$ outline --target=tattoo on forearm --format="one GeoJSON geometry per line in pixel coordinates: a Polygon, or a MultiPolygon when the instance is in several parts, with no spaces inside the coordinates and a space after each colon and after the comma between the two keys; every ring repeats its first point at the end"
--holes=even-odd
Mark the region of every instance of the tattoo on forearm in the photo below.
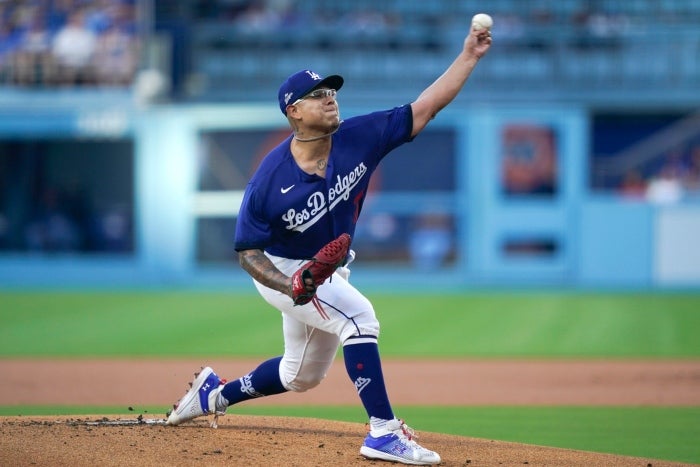
{"type": "Polygon", "coordinates": [[[277,269],[267,256],[260,250],[252,249],[254,250],[246,250],[239,252],[239,262],[242,268],[252,276],[255,280],[268,287],[286,294],[290,294],[290,278],[277,269]]]}

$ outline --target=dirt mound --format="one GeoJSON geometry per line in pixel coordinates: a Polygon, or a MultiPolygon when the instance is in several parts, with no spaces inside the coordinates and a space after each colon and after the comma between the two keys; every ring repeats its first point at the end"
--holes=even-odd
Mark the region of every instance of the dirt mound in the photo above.
{"type": "MultiPolygon", "coordinates": [[[[219,429],[209,428],[209,420],[201,419],[176,427],[164,426],[162,419],[146,419],[142,417],[112,418],[98,416],[80,417],[0,417],[0,465],[15,466],[78,466],[82,465],[121,466],[165,465],[170,466],[212,465],[279,466],[369,466],[395,465],[380,461],[371,461],[359,456],[359,448],[367,429],[361,424],[304,418],[228,415],[219,419],[219,429]]],[[[644,467],[679,466],[683,464],[655,460],[528,445],[423,432],[419,442],[441,454],[443,466],[539,465],[574,466],[606,465],[644,467]]]]}
{"type": "MultiPolygon", "coordinates": [[[[177,427],[165,427],[160,420],[141,420],[135,415],[125,419],[93,417],[24,417],[0,418],[0,466],[144,466],[149,465],[182,466],[203,465],[268,466],[381,466],[393,464],[363,459],[358,453],[366,428],[361,424],[297,418],[229,415],[221,419],[219,429],[210,429],[205,419],[177,427]]],[[[447,361],[387,360],[384,369],[393,404],[482,405],[606,405],[693,406],[700,404],[700,361],[543,361],[451,360],[447,361]],[[417,374],[424,381],[440,381],[427,395],[424,384],[415,384],[417,374]]],[[[202,361],[191,360],[132,359],[128,360],[90,359],[63,360],[7,359],[0,361],[0,405],[118,405],[125,406],[168,405],[176,401],[202,361]]],[[[423,433],[419,442],[441,454],[444,466],[526,465],[659,467],[683,464],[429,433],[423,433]]],[[[254,401],[258,404],[360,404],[341,362],[332,367],[324,383],[309,393],[289,393],[254,401]]],[[[223,378],[244,374],[260,362],[254,359],[209,361],[223,378]]]]}

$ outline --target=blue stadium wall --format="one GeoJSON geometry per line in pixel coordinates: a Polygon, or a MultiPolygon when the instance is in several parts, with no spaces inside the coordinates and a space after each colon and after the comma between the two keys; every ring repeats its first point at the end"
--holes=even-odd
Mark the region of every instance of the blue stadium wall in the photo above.
{"type": "MultiPolygon", "coordinates": [[[[364,261],[361,245],[352,280],[360,286],[381,289],[455,290],[488,287],[524,287],[657,289],[698,288],[700,284],[700,205],[696,203],[655,204],[590,189],[591,120],[588,108],[566,105],[521,106],[493,105],[468,106],[462,103],[446,109],[414,143],[418,150],[408,149],[406,157],[418,162],[443,157],[430,149],[449,139],[449,156],[445,170],[420,173],[401,163],[402,154],[390,155],[381,179],[387,190],[379,189],[368,202],[360,222],[369,233],[390,241],[392,235],[408,245],[415,215],[439,213],[450,219],[453,246],[448,262],[425,266],[397,255],[381,259],[383,247],[366,240],[367,250],[380,256],[378,261],[364,261]],[[525,127],[544,130],[557,162],[553,193],[511,196],[504,190],[502,166],[508,131],[525,127]],[[391,229],[381,225],[381,219],[391,219],[391,229]]],[[[222,253],[221,261],[209,260],[202,236],[201,226],[208,222],[221,222],[224,227],[234,225],[241,190],[204,189],[200,177],[203,139],[226,135],[234,152],[238,132],[243,139],[286,132],[286,122],[274,105],[166,105],[142,108],[117,101],[100,105],[60,103],[48,107],[4,106],[0,113],[0,138],[124,138],[134,142],[134,249],[132,254],[116,256],[101,254],[35,254],[11,251],[0,254],[0,286],[8,288],[35,287],[250,287],[249,278],[240,270],[230,250],[222,253]]],[[[346,118],[370,109],[343,107],[346,118]]]]}

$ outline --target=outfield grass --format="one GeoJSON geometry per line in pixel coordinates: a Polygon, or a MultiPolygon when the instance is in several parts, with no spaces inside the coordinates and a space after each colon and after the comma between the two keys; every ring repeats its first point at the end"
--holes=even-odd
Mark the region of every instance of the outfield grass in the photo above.
{"type": "MultiPolygon", "coordinates": [[[[578,357],[607,358],[611,357],[700,358],[700,294],[653,294],[475,293],[458,295],[381,295],[371,296],[382,325],[381,347],[384,357],[538,357],[555,358],[578,357]]],[[[281,321],[278,313],[254,294],[179,292],[67,293],[0,292],[0,356],[166,356],[170,357],[267,356],[282,352],[281,321]]]]}
{"type": "MultiPolygon", "coordinates": [[[[370,295],[382,325],[381,347],[384,357],[623,358],[700,358],[700,294],[591,294],[530,292],[518,293],[502,292],[434,295],[370,295]]],[[[19,357],[268,357],[282,352],[280,315],[255,294],[246,294],[172,291],[163,292],[0,292],[0,358],[19,357]]],[[[421,430],[688,462],[700,463],[700,408],[591,407],[577,408],[555,407],[510,408],[506,407],[463,407],[449,408],[403,407],[400,414],[421,430]]],[[[244,405],[235,409],[241,413],[295,415],[364,422],[362,408],[264,408],[244,405]]],[[[124,408],[3,407],[0,414],[124,413],[124,408]]],[[[150,413],[164,414],[165,408],[151,408],[150,413]]]]}

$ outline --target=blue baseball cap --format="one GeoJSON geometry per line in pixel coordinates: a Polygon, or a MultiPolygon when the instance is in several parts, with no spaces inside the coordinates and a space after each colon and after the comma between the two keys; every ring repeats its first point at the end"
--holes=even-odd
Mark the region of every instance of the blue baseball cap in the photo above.
{"type": "Polygon", "coordinates": [[[331,75],[325,78],[318,74],[310,70],[302,70],[288,77],[281,86],[278,93],[278,97],[280,109],[285,116],[287,106],[316,89],[322,87],[327,87],[333,89],[338,90],[342,87],[344,80],[340,75],[331,75]]]}

